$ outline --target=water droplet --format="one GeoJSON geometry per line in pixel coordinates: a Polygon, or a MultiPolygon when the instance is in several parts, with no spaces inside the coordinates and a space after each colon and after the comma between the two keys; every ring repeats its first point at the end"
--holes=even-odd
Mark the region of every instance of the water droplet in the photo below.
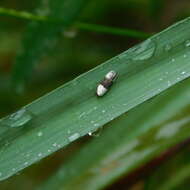
{"type": "Polygon", "coordinates": [[[25,162],[24,165],[28,165],[28,162],[25,162]]]}
{"type": "Polygon", "coordinates": [[[187,40],[185,43],[186,48],[187,47],[190,47],[190,40],[187,40]]]}
{"type": "Polygon", "coordinates": [[[56,147],[57,145],[57,143],[54,143],[53,146],[56,147]]]}
{"type": "Polygon", "coordinates": [[[99,129],[92,131],[87,134],[90,136],[96,137],[100,136],[101,132],[103,128],[101,126],[99,129]]]}
{"type": "Polygon", "coordinates": [[[182,56],[185,58],[188,56],[185,54],[182,56]]]}
{"type": "Polygon", "coordinates": [[[41,157],[42,155],[42,153],[39,153],[38,156],[41,157]]]}
{"type": "Polygon", "coordinates": [[[48,152],[51,152],[50,148],[49,150],[48,148],[48,152]]]}
{"type": "Polygon", "coordinates": [[[43,134],[42,132],[38,132],[37,136],[41,137],[43,134]]]}
{"type": "Polygon", "coordinates": [[[155,42],[154,42],[150,39],[149,39],[145,41],[138,46],[132,49],[133,53],[133,55],[132,59],[135,60],[146,60],[152,57],[154,54],[156,47],[155,42]]]}
{"type": "Polygon", "coordinates": [[[76,133],[72,135],[68,138],[70,142],[74,141],[80,137],[80,134],[78,133],[76,133]]]}
{"type": "Polygon", "coordinates": [[[180,73],[182,74],[183,75],[187,72],[184,71],[180,73]]]}
{"type": "Polygon", "coordinates": [[[105,113],[107,111],[103,110],[102,109],[102,113],[105,113]]]}
{"type": "Polygon", "coordinates": [[[79,117],[79,118],[83,117],[86,113],[84,112],[80,114],[79,117]]]}
{"type": "Polygon", "coordinates": [[[111,116],[110,121],[114,120],[113,116],[112,118],[111,116]]]}
{"type": "Polygon", "coordinates": [[[89,132],[88,135],[91,136],[92,136],[92,132],[89,132]]]}
{"type": "Polygon", "coordinates": [[[166,44],[164,48],[166,51],[170,51],[172,47],[170,44],[166,44]]]}
{"type": "Polygon", "coordinates": [[[175,59],[173,57],[172,62],[175,62],[175,59]]]}
{"type": "Polygon", "coordinates": [[[96,127],[100,125],[97,123],[94,124],[95,128],[96,127]]]}
{"type": "Polygon", "coordinates": [[[27,123],[32,119],[32,115],[25,109],[24,108],[14,113],[5,119],[5,124],[11,127],[18,127],[22,126],[27,123]]]}
{"type": "Polygon", "coordinates": [[[98,137],[100,134],[101,133],[95,132],[89,132],[88,134],[89,136],[98,137]]]}
{"type": "Polygon", "coordinates": [[[171,87],[171,82],[169,81],[167,81],[168,88],[170,85],[171,87]]]}

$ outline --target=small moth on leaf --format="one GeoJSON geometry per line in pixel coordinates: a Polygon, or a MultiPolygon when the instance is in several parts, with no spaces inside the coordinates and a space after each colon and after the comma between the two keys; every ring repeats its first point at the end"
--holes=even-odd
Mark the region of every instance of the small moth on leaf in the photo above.
{"type": "Polygon", "coordinates": [[[99,84],[98,84],[96,92],[97,96],[103,96],[109,89],[112,85],[115,79],[116,79],[117,73],[115,71],[111,71],[109,72],[105,75],[103,82],[102,80],[99,84]]]}

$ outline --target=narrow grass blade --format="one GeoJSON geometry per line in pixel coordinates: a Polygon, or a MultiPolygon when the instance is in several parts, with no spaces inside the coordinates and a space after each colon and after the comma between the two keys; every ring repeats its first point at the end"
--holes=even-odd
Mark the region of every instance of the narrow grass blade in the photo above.
{"type": "Polygon", "coordinates": [[[190,20],[189,18],[177,24],[154,36],[142,43],[117,56],[96,68],[86,73],[26,106],[17,112],[0,120],[0,171],[1,173],[0,180],[6,179],[10,176],[36,162],[88,133],[96,130],[105,124],[125,113],[132,108],[144,102],[182,80],[189,77],[190,73],[189,33],[190,27],[190,20]],[[100,98],[95,95],[97,85],[110,70],[115,70],[118,74],[118,78],[111,90],[104,96],[100,98]]]}
{"type": "MultiPolygon", "coordinates": [[[[73,25],[79,29],[88,31],[97,32],[115,35],[126,36],[132,37],[140,39],[145,39],[151,36],[152,34],[147,33],[131,29],[121,28],[119,28],[107,26],[95,24],[81,22],[77,22],[73,25]]],[[[49,17],[40,15],[36,15],[28,12],[22,11],[17,11],[13,9],[9,9],[1,8],[0,6],[0,15],[8,16],[10,17],[14,17],[27,20],[40,22],[44,23],[45,22],[55,24],[66,24],[64,20],[59,18],[49,17]]]]}
{"type": "Polygon", "coordinates": [[[92,190],[100,189],[109,184],[124,173],[128,173],[134,168],[138,167],[165,150],[169,147],[181,141],[190,136],[189,133],[190,115],[187,111],[187,105],[190,106],[190,101],[189,97],[190,91],[190,80],[189,80],[167,91],[167,92],[157,97],[151,101],[140,105],[127,114],[121,117],[107,126],[100,137],[95,138],[70,158],[63,165],[56,174],[53,174],[51,178],[39,189],[45,190],[54,189],[56,190],[61,189],[70,190],[73,186],[78,188],[75,190],[83,190],[81,189],[92,190]]]}
{"type": "Polygon", "coordinates": [[[30,23],[27,29],[25,36],[23,40],[23,45],[22,49],[18,54],[16,58],[16,62],[13,69],[13,84],[17,91],[18,92],[22,92],[26,81],[28,77],[32,74],[37,63],[39,63],[41,57],[51,49],[55,46],[57,40],[61,32],[67,27],[74,22],[81,12],[81,9],[86,5],[89,0],[77,0],[79,1],[71,0],[50,0],[47,7],[42,7],[48,11],[47,15],[51,18],[52,17],[63,19],[61,24],[34,22],[30,23]]]}

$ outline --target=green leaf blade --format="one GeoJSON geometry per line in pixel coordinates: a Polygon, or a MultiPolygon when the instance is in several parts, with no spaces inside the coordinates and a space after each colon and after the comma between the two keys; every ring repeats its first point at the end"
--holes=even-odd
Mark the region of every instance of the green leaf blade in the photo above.
{"type": "Polygon", "coordinates": [[[0,171],[1,173],[0,180],[5,179],[23,169],[69,144],[73,141],[97,129],[116,118],[125,113],[132,108],[142,103],[190,76],[190,59],[189,48],[187,44],[189,37],[190,23],[189,18],[181,22],[140,44],[117,56],[112,59],[57,89],[45,96],[26,106],[25,111],[21,111],[13,115],[7,117],[0,120],[0,151],[1,155],[0,160],[0,171]],[[108,93],[101,98],[96,96],[96,88],[98,84],[109,70],[115,70],[118,74],[118,79],[108,93]],[[9,124],[16,118],[18,127],[13,127],[9,124]],[[172,48],[166,51],[165,47],[168,43],[172,45],[172,48]]]}

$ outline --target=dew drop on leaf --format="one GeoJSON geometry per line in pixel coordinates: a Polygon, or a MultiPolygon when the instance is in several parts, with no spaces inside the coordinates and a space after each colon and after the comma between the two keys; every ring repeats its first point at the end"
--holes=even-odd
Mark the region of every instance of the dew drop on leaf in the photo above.
{"type": "Polygon", "coordinates": [[[99,129],[92,131],[87,134],[90,136],[96,137],[100,136],[100,135],[102,131],[102,127],[99,128],[99,129]]]}
{"type": "Polygon", "coordinates": [[[145,41],[138,46],[133,49],[133,53],[132,60],[146,60],[151,58],[154,54],[156,49],[156,45],[155,42],[154,42],[150,39],[149,39],[145,41]]]}
{"type": "Polygon", "coordinates": [[[43,134],[41,131],[39,132],[38,132],[37,136],[41,137],[43,134]]]}
{"type": "Polygon", "coordinates": [[[28,162],[25,162],[24,165],[28,165],[28,162]]]}
{"type": "Polygon", "coordinates": [[[14,113],[6,118],[5,117],[4,124],[10,127],[19,127],[24,125],[29,122],[32,118],[32,115],[24,108],[14,113]]]}
{"type": "Polygon", "coordinates": [[[68,138],[70,142],[74,141],[80,137],[80,134],[78,133],[76,133],[72,135],[68,138]]]}
{"type": "Polygon", "coordinates": [[[57,145],[57,143],[54,143],[53,146],[56,147],[57,145]]]}
{"type": "Polygon", "coordinates": [[[41,157],[42,155],[42,153],[39,153],[38,156],[41,157]]]}

